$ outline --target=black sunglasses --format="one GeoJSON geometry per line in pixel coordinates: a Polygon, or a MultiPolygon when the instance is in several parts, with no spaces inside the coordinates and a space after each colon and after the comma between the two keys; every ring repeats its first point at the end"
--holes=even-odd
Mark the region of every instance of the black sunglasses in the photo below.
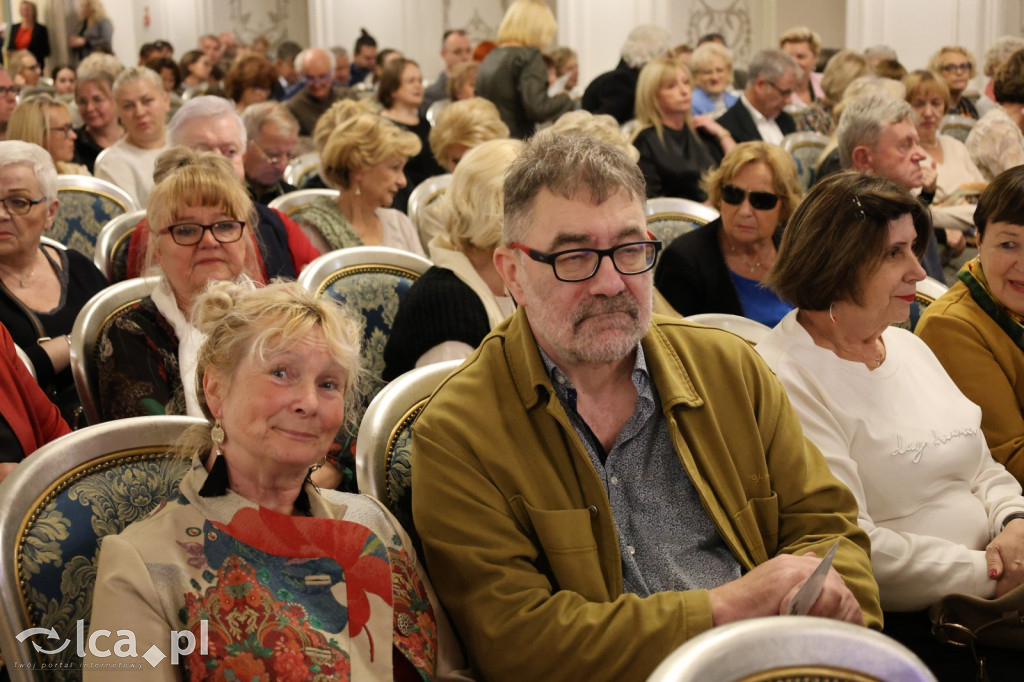
{"type": "Polygon", "coordinates": [[[749,202],[752,208],[759,210],[773,210],[777,205],[779,200],[779,196],[772,193],[760,191],[747,191],[732,185],[724,185],[721,189],[721,197],[723,201],[731,205],[741,205],[745,199],[749,197],[749,202]]]}

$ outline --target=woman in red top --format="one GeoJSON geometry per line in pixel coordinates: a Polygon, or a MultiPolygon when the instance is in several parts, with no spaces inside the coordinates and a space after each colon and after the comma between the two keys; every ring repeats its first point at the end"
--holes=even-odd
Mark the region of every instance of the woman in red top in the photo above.
{"type": "Polygon", "coordinates": [[[18,50],[27,50],[34,55],[40,67],[42,67],[50,53],[48,30],[45,26],[37,23],[37,7],[35,3],[28,0],[23,0],[20,5],[20,14],[22,21],[11,26],[9,42],[6,49],[9,53],[18,50]]]}

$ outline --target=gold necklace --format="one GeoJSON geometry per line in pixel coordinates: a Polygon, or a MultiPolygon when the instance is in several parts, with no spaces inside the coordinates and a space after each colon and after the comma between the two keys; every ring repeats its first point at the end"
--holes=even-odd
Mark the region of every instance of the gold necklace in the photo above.
{"type": "Polygon", "coordinates": [[[877,369],[881,365],[885,358],[885,347],[883,342],[882,349],[875,357],[870,357],[860,353],[850,348],[847,348],[841,345],[832,337],[819,328],[811,317],[805,314],[804,316],[814,330],[836,349],[840,351],[857,357],[866,363],[875,363],[873,369],[877,369]]]}
{"type": "Polygon", "coordinates": [[[34,263],[32,267],[25,276],[12,274],[14,272],[0,270],[5,276],[17,278],[19,287],[23,289],[26,288],[26,282],[30,280],[34,274],[37,263],[34,263]]]}
{"type": "Polygon", "coordinates": [[[756,258],[752,266],[750,263],[750,257],[744,254],[738,254],[735,245],[729,241],[727,237],[724,237],[731,256],[740,258],[742,263],[748,268],[751,274],[757,272],[757,270],[765,267],[760,258],[756,258]]]}

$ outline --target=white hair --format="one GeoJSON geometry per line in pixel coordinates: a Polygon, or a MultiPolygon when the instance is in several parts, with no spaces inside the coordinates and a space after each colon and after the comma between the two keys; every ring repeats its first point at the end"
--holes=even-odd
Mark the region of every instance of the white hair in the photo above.
{"type": "Polygon", "coordinates": [[[57,196],[57,172],[52,158],[48,152],[37,144],[16,140],[0,141],[0,168],[5,168],[11,166],[26,166],[31,169],[37,180],[40,190],[48,201],[56,200],[57,196]]]}
{"type": "Polygon", "coordinates": [[[234,121],[238,129],[241,145],[244,150],[247,143],[247,137],[246,128],[242,118],[231,101],[218,96],[206,95],[187,100],[179,109],[171,119],[167,127],[167,139],[168,145],[184,145],[182,130],[188,123],[195,119],[222,118],[227,117],[234,121]]]}
{"type": "Polygon", "coordinates": [[[641,25],[634,28],[628,35],[621,49],[621,57],[630,67],[639,69],[654,58],[666,56],[671,45],[671,37],[668,31],[660,26],[650,25],[641,25]]]}

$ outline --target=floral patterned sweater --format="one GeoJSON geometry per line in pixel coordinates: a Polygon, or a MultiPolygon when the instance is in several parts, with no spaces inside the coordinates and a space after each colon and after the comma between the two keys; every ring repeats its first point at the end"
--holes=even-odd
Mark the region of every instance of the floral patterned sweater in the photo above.
{"type": "MultiPolygon", "coordinates": [[[[89,668],[110,661],[138,664],[132,680],[442,680],[462,656],[405,532],[386,510],[371,497],[320,491],[308,483],[295,505],[309,516],[288,516],[260,507],[229,490],[223,458],[216,458],[209,474],[197,458],[181,483],[179,495],[121,533],[102,540],[90,630],[132,630],[139,658],[86,658],[86,679],[106,679],[110,670],[89,668]],[[170,631],[192,631],[197,643],[194,651],[176,665],[170,660],[170,631]],[[154,667],[141,657],[154,646],[167,656],[154,667]],[[202,621],[206,621],[207,651],[202,652],[202,621]]],[[[113,651],[119,638],[113,633],[106,642],[113,651]]]]}

